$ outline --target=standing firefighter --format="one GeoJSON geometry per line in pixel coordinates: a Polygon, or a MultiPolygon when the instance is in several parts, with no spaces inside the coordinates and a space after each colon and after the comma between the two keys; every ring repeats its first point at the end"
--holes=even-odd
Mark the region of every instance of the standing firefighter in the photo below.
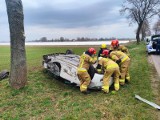
{"type": "Polygon", "coordinates": [[[101,43],[101,47],[98,53],[98,57],[101,57],[102,55],[103,50],[107,49],[107,45],[103,43],[102,45],[101,43]]]}
{"type": "Polygon", "coordinates": [[[114,84],[114,88],[117,92],[119,89],[119,79],[120,73],[118,64],[112,60],[108,58],[109,56],[109,50],[104,50],[102,53],[102,57],[104,57],[100,59],[98,64],[97,69],[98,73],[102,73],[102,70],[104,70],[103,84],[102,89],[105,93],[108,93],[109,91],[109,81],[112,74],[113,74],[114,84]]]}
{"type": "Polygon", "coordinates": [[[80,90],[81,92],[86,94],[90,92],[87,91],[87,89],[90,83],[91,79],[91,78],[88,72],[90,65],[95,63],[97,60],[96,56],[93,56],[96,54],[96,50],[93,48],[89,48],[86,52],[81,55],[80,59],[80,63],[77,70],[77,74],[80,81],[80,90]]]}
{"type": "Polygon", "coordinates": [[[118,64],[119,64],[121,74],[120,79],[121,80],[119,80],[121,85],[124,85],[125,84],[125,80],[126,78],[127,82],[130,82],[129,67],[130,62],[130,58],[124,53],[120,51],[111,51],[110,54],[111,59],[113,60],[118,64]]]}
{"type": "Polygon", "coordinates": [[[115,50],[124,52],[126,55],[130,56],[128,49],[123,45],[119,45],[119,41],[117,39],[113,40],[112,39],[110,50],[116,51],[115,50]]]}

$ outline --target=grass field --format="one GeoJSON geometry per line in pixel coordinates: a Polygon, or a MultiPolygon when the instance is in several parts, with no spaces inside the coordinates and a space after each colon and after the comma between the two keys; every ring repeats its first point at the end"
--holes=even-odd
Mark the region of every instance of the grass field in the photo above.
{"type": "MultiPolygon", "coordinates": [[[[100,91],[94,91],[88,95],[84,95],[80,93],[79,88],[65,84],[55,79],[51,76],[43,72],[42,61],[42,55],[51,53],[56,52],[63,52],[68,49],[72,49],[76,54],[80,54],[88,48],[82,47],[63,47],[43,46],[27,46],[26,49],[27,56],[28,76],[28,82],[25,88],[19,90],[15,90],[10,87],[8,83],[8,78],[0,82],[0,120],[64,120],[156,120],[157,118],[156,110],[148,105],[145,104],[135,99],[133,95],[137,94],[144,98],[145,98],[154,102],[155,101],[151,86],[150,76],[149,75],[151,71],[149,70],[151,67],[148,63],[144,44],[137,45],[134,43],[128,45],[129,50],[131,54],[131,64],[130,69],[131,79],[131,83],[124,86],[119,89],[121,90],[114,94],[105,94],[100,91]]],[[[0,46],[0,71],[4,69],[10,69],[10,48],[7,46],[0,46]]],[[[96,49],[98,50],[98,46],[96,49]]]]}

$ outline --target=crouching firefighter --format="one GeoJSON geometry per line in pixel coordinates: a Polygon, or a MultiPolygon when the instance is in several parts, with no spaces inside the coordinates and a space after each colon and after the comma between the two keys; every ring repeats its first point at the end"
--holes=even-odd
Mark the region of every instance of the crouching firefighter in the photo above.
{"type": "Polygon", "coordinates": [[[88,72],[90,65],[96,63],[97,59],[96,55],[95,57],[96,51],[94,48],[89,48],[87,51],[82,54],[80,58],[80,62],[77,70],[77,75],[80,81],[80,91],[85,94],[89,93],[87,90],[88,87],[90,83],[91,79],[91,78],[88,72]]]}
{"type": "Polygon", "coordinates": [[[98,63],[97,70],[98,73],[102,73],[102,70],[104,70],[104,74],[103,81],[102,91],[105,91],[103,92],[108,93],[109,91],[109,82],[112,74],[113,74],[114,84],[114,88],[117,92],[119,89],[119,79],[120,73],[118,64],[109,58],[108,59],[109,55],[109,50],[103,50],[102,54],[102,58],[100,59],[98,63]]]}
{"type": "Polygon", "coordinates": [[[130,58],[124,53],[120,51],[110,51],[110,58],[116,62],[118,64],[119,64],[121,76],[120,75],[120,80],[119,81],[121,85],[124,85],[125,84],[125,80],[128,82],[130,82],[129,68],[130,62],[130,58]]]}

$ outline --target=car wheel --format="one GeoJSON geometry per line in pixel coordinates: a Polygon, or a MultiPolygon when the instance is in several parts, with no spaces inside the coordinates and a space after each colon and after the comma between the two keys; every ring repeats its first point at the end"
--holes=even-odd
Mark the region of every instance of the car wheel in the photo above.
{"type": "Polygon", "coordinates": [[[74,54],[74,52],[73,51],[68,49],[67,51],[66,49],[66,54],[74,54]]]}

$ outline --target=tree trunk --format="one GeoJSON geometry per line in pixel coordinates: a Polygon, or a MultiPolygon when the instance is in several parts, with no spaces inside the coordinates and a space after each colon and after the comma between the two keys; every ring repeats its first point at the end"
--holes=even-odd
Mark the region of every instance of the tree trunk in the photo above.
{"type": "Polygon", "coordinates": [[[136,36],[137,44],[141,43],[140,42],[140,31],[143,23],[142,21],[139,25],[138,23],[138,28],[136,34],[136,36]]]}
{"type": "Polygon", "coordinates": [[[144,41],[144,39],[146,36],[144,30],[142,33],[142,37],[141,41],[144,41]]]}
{"type": "Polygon", "coordinates": [[[9,82],[11,86],[12,87],[16,89],[20,89],[20,88],[24,87],[27,81],[27,72],[26,59],[25,44],[24,27],[23,18],[24,20],[23,10],[22,1],[20,0],[5,0],[6,2],[7,11],[9,24],[10,31],[10,35],[11,53],[11,69],[9,82]]]}

